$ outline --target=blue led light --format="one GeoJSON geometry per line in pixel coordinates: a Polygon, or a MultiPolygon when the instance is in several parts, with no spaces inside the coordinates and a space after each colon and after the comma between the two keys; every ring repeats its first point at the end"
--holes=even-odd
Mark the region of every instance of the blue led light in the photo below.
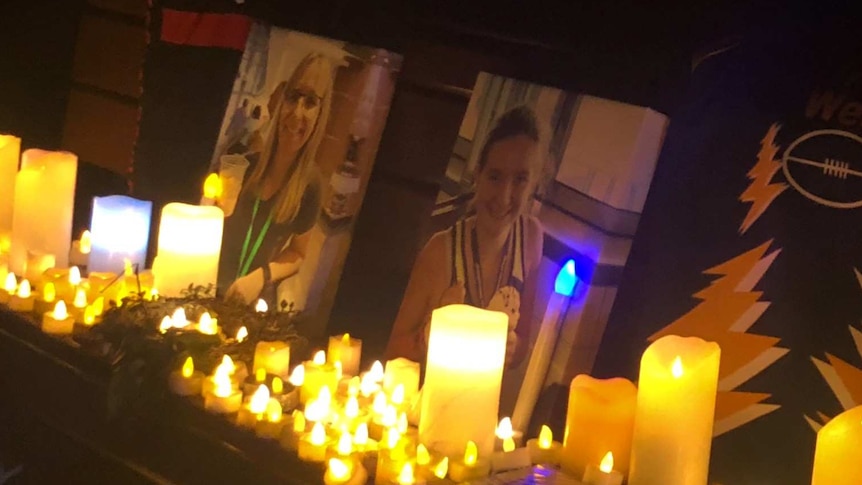
{"type": "Polygon", "coordinates": [[[571,296],[578,279],[575,270],[575,265],[574,260],[570,259],[563,266],[556,278],[555,283],[555,292],[565,296],[571,296]]]}

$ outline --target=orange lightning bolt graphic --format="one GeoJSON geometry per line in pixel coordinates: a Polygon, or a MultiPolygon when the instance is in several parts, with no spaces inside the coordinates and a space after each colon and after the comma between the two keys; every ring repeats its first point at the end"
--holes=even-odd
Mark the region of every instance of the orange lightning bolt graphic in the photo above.
{"type": "Polygon", "coordinates": [[[714,431],[715,437],[778,409],[778,405],[759,403],[768,398],[769,394],[733,391],[738,387],[771,365],[787,353],[787,349],[775,347],[779,338],[746,333],[771,304],[766,301],[760,301],[761,292],[752,290],[771,265],[781,250],[777,250],[765,255],[771,241],[705,271],[705,274],[722,276],[705,289],[693,295],[702,301],[690,311],[650,337],[651,341],[666,335],[694,336],[718,343],[722,351],[714,431]]]}
{"type": "Polygon", "coordinates": [[[774,199],[787,188],[787,184],[781,183],[771,184],[770,181],[781,166],[781,162],[775,158],[779,147],[773,142],[779,130],[779,124],[772,124],[761,142],[761,147],[757,156],[757,161],[747,175],[752,181],[748,188],[741,194],[739,200],[743,202],[748,202],[752,204],[740,227],[740,234],[745,233],[749,228],[765,211],[774,199]]]}

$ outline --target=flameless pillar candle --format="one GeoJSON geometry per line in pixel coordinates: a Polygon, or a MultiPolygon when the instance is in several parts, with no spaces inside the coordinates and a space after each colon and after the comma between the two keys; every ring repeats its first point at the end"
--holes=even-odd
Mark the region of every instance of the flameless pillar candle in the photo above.
{"type": "Polygon", "coordinates": [[[641,362],[629,479],[629,485],[702,485],[707,483],[720,358],[720,349],[718,344],[693,337],[666,336],[651,344],[643,354],[641,362]]]}
{"type": "Polygon", "coordinates": [[[91,252],[89,258],[88,267],[91,271],[102,272],[122,272],[125,259],[142,269],[145,267],[152,208],[152,202],[140,200],[120,195],[94,198],[90,229],[91,233],[91,252]]]}
{"type": "Polygon", "coordinates": [[[583,475],[587,466],[591,464],[598,464],[609,450],[613,453],[617,465],[616,469],[626,476],[628,470],[637,397],[637,389],[631,381],[623,378],[616,378],[603,380],[582,374],[572,379],[570,387],[566,422],[561,459],[563,469],[577,478],[583,475]]]}
{"type": "Polygon", "coordinates": [[[67,152],[53,152],[35,149],[31,149],[23,152],[21,168],[16,177],[15,188],[11,256],[11,269],[19,274],[24,274],[28,250],[40,253],[55,255],[57,267],[67,267],[71,239],[72,221],[77,168],[77,156],[67,152]]]}
{"type": "Polygon", "coordinates": [[[493,452],[508,329],[508,316],[504,313],[485,310],[465,305],[450,305],[432,311],[425,380],[421,398],[421,415],[419,425],[420,441],[433,450],[449,456],[459,455],[466,441],[474,441],[480,456],[487,457],[493,452]]]}
{"type": "Polygon", "coordinates": [[[221,209],[215,206],[197,206],[179,203],[169,203],[162,209],[158,240],[157,263],[154,263],[155,285],[163,295],[173,297],[180,296],[182,290],[187,288],[189,284],[200,285],[216,284],[223,229],[224,215],[221,209]]]}
{"type": "Polygon", "coordinates": [[[361,339],[351,338],[349,334],[330,336],[327,350],[329,361],[333,363],[341,362],[343,376],[355,376],[359,374],[360,361],[362,344],[361,339]]]}
{"type": "Polygon", "coordinates": [[[253,365],[254,373],[260,369],[264,369],[266,373],[277,376],[285,380],[290,377],[290,344],[280,341],[261,341],[256,344],[253,365]]]}
{"type": "Polygon", "coordinates": [[[16,175],[18,171],[21,138],[10,135],[0,135],[0,253],[8,252],[11,241],[12,222],[16,175]]]}
{"type": "Polygon", "coordinates": [[[862,483],[862,430],[862,404],[845,411],[828,422],[817,434],[812,485],[857,485],[862,483]]]}

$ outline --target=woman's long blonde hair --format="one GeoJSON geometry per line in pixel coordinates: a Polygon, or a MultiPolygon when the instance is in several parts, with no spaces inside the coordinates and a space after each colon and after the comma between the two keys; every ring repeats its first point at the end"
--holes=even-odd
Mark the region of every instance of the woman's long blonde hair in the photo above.
{"type": "Polygon", "coordinates": [[[268,106],[270,117],[263,139],[263,148],[255,167],[249,177],[245,189],[254,194],[260,194],[266,171],[275,154],[282,108],[285,102],[285,93],[295,86],[305,71],[315,64],[321,64],[320,68],[325,76],[325,91],[322,96],[320,110],[310,137],[296,156],[295,166],[288,180],[277,193],[273,213],[274,222],[278,224],[293,220],[298,213],[304,193],[313,173],[317,150],[324,137],[329,115],[333,88],[331,64],[326,57],[318,53],[310,53],[299,63],[288,80],[280,83],[273,91],[268,106]]]}

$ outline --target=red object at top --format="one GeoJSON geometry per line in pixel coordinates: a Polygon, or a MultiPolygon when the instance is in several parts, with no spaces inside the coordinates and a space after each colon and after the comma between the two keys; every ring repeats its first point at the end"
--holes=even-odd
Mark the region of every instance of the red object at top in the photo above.
{"type": "Polygon", "coordinates": [[[248,16],[238,14],[193,12],[162,8],[162,17],[161,40],[165,42],[181,45],[204,47],[226,48],[242,51],[245,47],[252,21],[248,16]]]}

